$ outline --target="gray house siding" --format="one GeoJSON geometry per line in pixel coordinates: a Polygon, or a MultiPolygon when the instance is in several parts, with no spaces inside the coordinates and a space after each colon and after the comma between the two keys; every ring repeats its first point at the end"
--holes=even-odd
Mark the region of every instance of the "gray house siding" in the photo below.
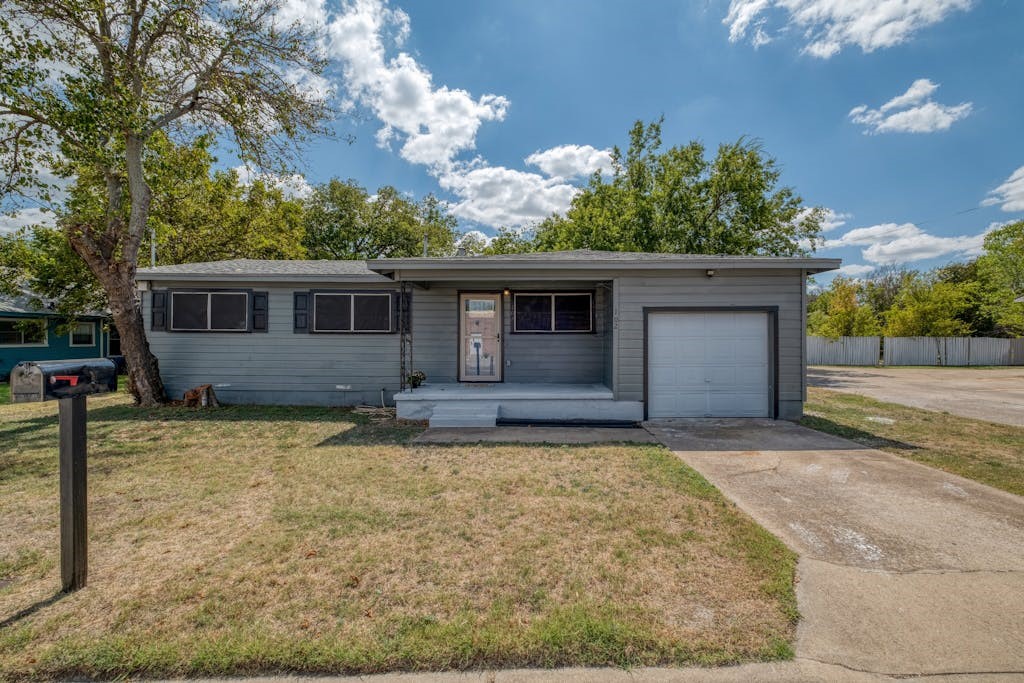
{"type": "Polygon", "coordinates": [[[779,418],[796,419],[802,414],[803,382],[802,271],[757,271],[725,270],[710,278],[700,271],[661,276],[621,276],[616,281],[614,309],[618,327],[617,362],[615,388],[617,400],[644,400],[644,325],[643,308],[648,307],[713,307],[778,306],[778,372],[779,418]]]}
{"type": "Polygon", "coordinates": [[[595,332],[588,334],[518,334],[512,332],[512,294],[503,297],[503,327],[504,381],[511,383],[571,383],[594,384],[605,383],[606,346],[610,348],[610,329],[605,306],[607,284],[577,282],[508,282],[499,287],[466,283],[432,283],[429,289],[416,289],[413,294],[413,368],[425,372],[428,382],[455,382],[458,362],[458,292],[500,292],[506,287],[512,292],[541,291],[594,290],[595,332]]]}
{"type": "Polygon", "coordinates": [[[397,286],[340,285],[333,287],[305,284],[267,286],[256,282],[160,283],[159,289],[192,288],[247,288],[269,292],[268,331],[264,333],[194,333],[151,331],[151,291],[143,295],[144,319],[151,348],[159,360],[168,396],[181,399],[183,392],[200,384],[213,384],[217,395],[226,402],[244,404],[348,405],[364,403],[379,405],[383,388],[387,404],[399,386],[399,334],[319,334],[295,333],[293,321],[293,292],[314,289],[376,290],[395,291],[397,286]]]}

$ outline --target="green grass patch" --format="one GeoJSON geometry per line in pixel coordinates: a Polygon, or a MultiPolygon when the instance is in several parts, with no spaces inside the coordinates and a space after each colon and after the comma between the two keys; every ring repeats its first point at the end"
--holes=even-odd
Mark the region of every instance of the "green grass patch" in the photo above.
{"type": "Polygon", "coordinates": [[[0,623],[0,679],[222,676],[273,673],[363,673],[540,666],[712,665],[789,658],[796,617],[793,554],[721,496],[706,480],[662,447],[635,444],[559,445],[480,444],[451,446],[418,445],[410,441],[422,425],[369,418],[343,409],[233,406],[216,409],[137,409],[121,394],[89,399],[90,585],[73,595],[59,596],[57,554],[56,406],[49,403],[0,407],[0,623]]]}
{"type": "Polygon", "coordinates": [[[873,448],[877,448],[1019,495],[1024,495],[1024,428],[987,422],[943,413],[882,402],[858,395],[831,391],[819,388],[810,388],[802,424],[817,430],[837,435],[873,448]]]}

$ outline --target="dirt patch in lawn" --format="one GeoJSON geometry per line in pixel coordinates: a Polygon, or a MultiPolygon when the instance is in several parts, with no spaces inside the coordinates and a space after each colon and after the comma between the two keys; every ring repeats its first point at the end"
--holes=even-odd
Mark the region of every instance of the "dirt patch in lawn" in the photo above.
{"type": "Polygon", "coordinates": [[[808,401],[802,423],[806,426],[853,440],[870,447],[887,451],[1019,495],[1024,495],[1024,428],[987,422],[944,413],[887,403],[861,396],[811,387],[808,391],[808,401]]]}
{"type": "Polygon", "coordinates": [[[795,557],[665,449],[657,446],[413,445],[419,425],[372,422],[336,409],[231,407],[208,411],[132,409],[121,395],[90,400],[90,569],[88,589],[58,598],[57,538],[56,419],[54,406],[3,406],[0,416],[0,582],[0,678],[210,675],[267,672],[366,672],[524,666],[710,664],[788,657],[796,614],[792,585],[795,557]]]}

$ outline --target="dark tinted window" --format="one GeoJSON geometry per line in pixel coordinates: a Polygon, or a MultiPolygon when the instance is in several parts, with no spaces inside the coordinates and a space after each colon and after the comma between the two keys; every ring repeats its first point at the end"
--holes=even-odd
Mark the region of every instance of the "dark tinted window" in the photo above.
{"type": "Polygon", "coordinates": [[[562,331],[585,332],[591,330],[591,294],[566,294],[562,295],[556,294],[554,298],[554,331],[562,331]]]}
{"type": "Polygon", "coordinates": [[[391,295],[361,295],[357,294],[352,296],[354,301],[354,312],[353,321],[355,331],[379,331],[386,332],[390,331],[391,305],[391,295]]]}
{"type": "Polygon", "coordinates": [[[550,294],[535,295],[515,294],[515,331],[551,331],[552,302],[550,294]]]}
{"type": "Polygon", "coordinates": [[[210,330],[229,330],[234,331],[247,329],[248,317],[248,295],[243,293],[210,293],[210,330]]]}
{"type": "Polygon", "coordinates": [[[171,329],[176,330],[208,330],[208,318],[207,314],[208,300],[208,293],[192,293],[174,292],[172,296],[172,319],[171,329]]]}
{"type": "Polygon", "coordinates": [[[345,294],[315,294],[314,299],[314,331],[351,331],[351,295],[345,294]]]}
{"type": "Polygon", "coordinates": [[[95,346],[95,336],[94,338],[95,328],[94,323],[78,323],[75,328],[71,331],[71,346],[95,346]]]}

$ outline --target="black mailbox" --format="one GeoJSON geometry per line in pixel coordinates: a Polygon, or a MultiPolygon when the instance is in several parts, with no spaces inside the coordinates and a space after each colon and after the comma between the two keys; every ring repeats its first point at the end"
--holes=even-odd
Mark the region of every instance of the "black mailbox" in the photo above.
{"type": "Polygon", "coordinates": [[[11,398],[13,403],[34,402],[71,398],[101,393],[113,392],[117,390],[117,368],[113,361],[103,358],[91,359],[60,360],[52,361],[27,361],[17,364],[10,373],[10,384],[11,398]]]}

